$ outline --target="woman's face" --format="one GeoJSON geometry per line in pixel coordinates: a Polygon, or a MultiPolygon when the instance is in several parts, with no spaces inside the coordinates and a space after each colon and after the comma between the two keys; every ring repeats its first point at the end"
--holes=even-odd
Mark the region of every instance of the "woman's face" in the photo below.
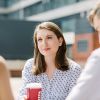
{"type": "Polygon", "coordinates": [[[99,42],[100,44],[100,18],[97,18],[99,17],[95,15],[93,21],[94,27],[97,32],[98,30],[99,42]]]}
{"type": "Polygon", "coordinates": [[[56,35],[55,36],[54,32],[51,31],[46,29],[40,29],[37,33],[37,35],[36,39],[37,37],[37,42],[38,48],[41,54],[45,56],[55,56],[58,50],[59,46],[63,45],[62,44],[62,38],[58,39],[56,35]]]}

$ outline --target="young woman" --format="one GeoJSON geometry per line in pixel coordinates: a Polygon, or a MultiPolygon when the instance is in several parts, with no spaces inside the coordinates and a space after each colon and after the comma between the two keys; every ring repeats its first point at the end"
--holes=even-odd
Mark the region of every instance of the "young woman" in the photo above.
{"type": "Polygon", "coordinates": [[[77,79],[79,76],[81,72],[80,66],[74,62],[70,60],[66,57],[66,44],[64,38],[60,29],[57,25],[51,22],[43,22],[36,27],[34,34],[34,59],[32,58],[27,61],[22,72],[22,76],[23,82],[24,82],[19,94],[19,100],[25,95],[26,95],[26,90],[25,88],[28,83],[32,83],[37,82],[41,83],[43,88],[42,87],[41,100],[65,100],[65,98],[69,93],[72,88],[75,84],[77,79]]]}

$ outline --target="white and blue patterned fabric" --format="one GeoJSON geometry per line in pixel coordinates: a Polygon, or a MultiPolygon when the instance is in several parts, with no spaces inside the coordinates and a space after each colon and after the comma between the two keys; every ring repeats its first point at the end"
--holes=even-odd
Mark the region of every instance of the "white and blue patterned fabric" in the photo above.
{"type": "Polygon", "coordinates": [[[19,93],[18,100],[22,100],[20,99],[24,96],[22,95],[26,95],[26,88],[25,88],[28,83],[33,83],[35,82],[42,83],[42,87],[41,100],[65,100],[65,99],[71,90],[72,88],[76,83],[76,81],[79,76],[81,72],[81,69],[79,65],[73,61],[71,60],[67,60],[69,61],[69,65],[70,69],[66,71],[62,71],[58,69],[57,68],[53,74],[52,79],[51,77],[50,81],[46,73],[41,73],[43,74],[37,75],[38,76],[32,74],[32,70],[33,58],[32,58],[28,60],[27,61],[22,72],[23,85],[20,90],[19,93]]]}

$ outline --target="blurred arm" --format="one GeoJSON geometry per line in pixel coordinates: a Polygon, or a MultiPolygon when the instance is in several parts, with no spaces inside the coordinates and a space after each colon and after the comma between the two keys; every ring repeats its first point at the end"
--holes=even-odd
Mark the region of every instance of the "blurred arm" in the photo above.
{"type": "Polygon", "coordinates": [[[66,99],[67,100],[100,100],[100,87],[99,89],[100,81],[100,77],[99,79],[100,73],[100,48],[96,50],[95,50],[89,58],[86,64],[85,68],[79,78],[76,85],[75,86],[70,93],[66,99]]]}
{"type": "Polygon", "coordinates": [[[9,74],[8,70],[7,70],[5,61],[0,55],[0,100],[14,100],[11,89],[10,85],[9,76],[10,78],[9,74]]]}

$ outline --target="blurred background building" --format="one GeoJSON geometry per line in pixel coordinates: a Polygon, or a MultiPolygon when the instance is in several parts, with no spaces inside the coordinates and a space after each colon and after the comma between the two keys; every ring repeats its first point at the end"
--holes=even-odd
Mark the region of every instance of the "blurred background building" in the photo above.
{"type": "Polygon", "coordinates": [[[25,60],[33,56],[33,49],[34,47],[32,38],[34,29],[37,24],[44,21],[52,21],[59,25],[59,26],[62,30],[66,40],[67,44],[67,53],[69,57],[77,61],[86,61],[87,57],[90,55],[91,51],[98,47],[98,39],[97,34],[94,34],[95,32],[93,28],[90,25],[87,19],[88,12],[89,12],[94,5],[98,2],[100,2],[100,0],[0,0],[0,54],[4,56],[7,59],[20,59],[25,60]]]}

